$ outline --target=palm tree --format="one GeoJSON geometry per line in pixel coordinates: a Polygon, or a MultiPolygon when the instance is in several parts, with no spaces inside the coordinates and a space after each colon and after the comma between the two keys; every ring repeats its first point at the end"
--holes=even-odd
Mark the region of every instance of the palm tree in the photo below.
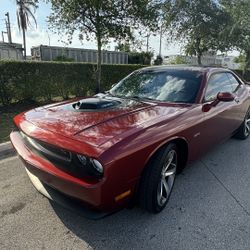
{"type": "Polygon", "coordinates": [[[22,30],[23,37],[24,53],[24,58],[26,61],[26,35],[27,27],[31,24],[30,21],[30,17],[32,18],[35,23],[35,24],[37,28],[37,23],[34,15],[31,10],[32,7],[35,10],[37,7],[37,0],[16,0],[17,8],[17,13],[16,11],[17,17],[17,19],[19,30],[22,30]]]}

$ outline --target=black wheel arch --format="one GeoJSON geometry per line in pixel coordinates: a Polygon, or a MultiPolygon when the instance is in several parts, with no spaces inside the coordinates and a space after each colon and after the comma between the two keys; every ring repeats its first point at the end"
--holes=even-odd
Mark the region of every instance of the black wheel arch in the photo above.
{"type": "Polygon", "coordinates": [[[143,172],[149,163],[161,149],[165,147],[170,143],[175,143],[180,153],[178,157],[179,157],[178,160],[180,164],[178,166],[178,173],[180,173],[184,168],[185,167],[188,160],[189,150],[188,143],[186,139],[182,137],[174,137],[160,144],[150,155],[147,160],[144,169],[143,167],[142,175],[143,173],[143,172]]]}

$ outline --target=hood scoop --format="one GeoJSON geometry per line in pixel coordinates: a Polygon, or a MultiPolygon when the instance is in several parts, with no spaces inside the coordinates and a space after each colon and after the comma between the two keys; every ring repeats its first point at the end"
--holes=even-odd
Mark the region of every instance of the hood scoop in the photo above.
{"type": "Polygon", "coordinates": [[[72,105],[75,110],[86,111],[96,110],[94,111],[102,110],[111,109],[121,104],[119,101],[115,100],[100,98],[87,98],[72,105]]]}

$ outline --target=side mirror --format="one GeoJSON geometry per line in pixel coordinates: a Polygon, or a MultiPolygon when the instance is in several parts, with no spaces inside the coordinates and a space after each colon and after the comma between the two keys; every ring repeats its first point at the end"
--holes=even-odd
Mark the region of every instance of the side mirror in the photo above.
{"type": "Polygon", "coordinates": [[[223,102],[230,102],[234,100],[235,98],[235,97],[232,93],[228,92],[221,92],[217,94],[217,100],[223,102]]]}
{"type": "Polygon", "coordinates": [[[219,102],[230,102],[234,100],[235,100],[235,96],[232,93],[228,92],[220,92],[217,94],[217,98],[211,103],[207,103],[203,105],[202,110],[204,112],[208,112],[211,108],[216,106],[219,102]]]}

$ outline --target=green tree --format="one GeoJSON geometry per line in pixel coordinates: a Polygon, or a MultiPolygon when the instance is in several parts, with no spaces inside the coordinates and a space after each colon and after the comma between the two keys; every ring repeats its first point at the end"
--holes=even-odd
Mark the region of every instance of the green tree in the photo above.
{"type": "Polygon", "coordinates": [[[34,12],[37,7],[38,7],[37,2],[38,4],[38,0],[16,0],[17,9],[16,14],[17,14],[17,18],[18,26],[19,30],[22,30],[23,39],[24,53],[24,58],[26,61],[26,32],[29,25],[31,25],[30,18],[31,17],[35,23],[36,27],[37,25],[36,19],[31,9],[33,8],[34,12]]]}
{"type": "Polygon", "coordinates": [[[240,51],[245,57],[245,61],[243,69],[243,75],[245,75],[247,69],[250,68],[250,14],[249,16],[250,10],[250,0],[221,0],[222,4],[225,8],[225,13],[230,15],[231,21],[227,27],[224,31],[223,42],[224,40],[225,46],[229,49],[236,49],[240,51]]]}
{"type": "Polygon", "coordinates": [[[163,59],[161,55],[157,55],[156,59],[154,61],[154,65],[162,65],[163,61],[163,59]]]}
{"type": "Polygon", "coordinates": [[[177,55],[174,59],[170,60],[170,64],[177,64],[175,65],[182,64],[187,64],[187,62],[184,57],[185,56],[177,55]]]}
{"type": "Polygon", "coordinates": [[[130,52],[131,50],[129,42],[125,41],[126,42],[121,42],[119,41],[117,46],[115,48],[116,51],[125,52],[130,52]]]}
{"type": "Polygon", "coordinates": [[[151,60],[154,55],[152,52],[133,52],[135,51],[128,53],[128,62],[129,64],[133,64],[150,65],[151,64],[151,60]]]}
{"type": "Polygon", "coordinates": [[[228,17],[225,13],[222,8],[219,4],[217,0],[181,0],[177,1],[173,1],[166,19],[165,25],[169,32],[172,39],[177,40],[185,44],[185,50],[188,55],[192,55],[197,56],[197,61],[200,66],[201,60],[203,54],[208,51],[221,49],[220,36],[221,33],[226,26],[228,22],[228,17]]]}
{"type": "Polygon", "coordinates": [[[239,63],[244,64],[246,60],[246,56],[244,54],[240,54],[239,56],[234,58],[234,62],[237,63],[239,63]]]}
{"type": "Polygon", "coordinates": [[[98,92],[100,91],[101,75],[102,47],[110,38],[114,38],[117,40],[132,37],[132,29],[138,29],[144,27],[149,27],[153,29],[157,26],[157,19],[159,10],[160,0],[139,0],[135,1],[131,0],[105,0],[107,1],[99,0],[50,0],[52,7],[52,13],[49,19],[52,28],[65,32],[68,36],[70,42],[74,33],[78,31],[80,40],[87,39],[95,39],[97,44],[98,53],[97,58],[96,83],[97,83],[96,90],[98,92]]]}

